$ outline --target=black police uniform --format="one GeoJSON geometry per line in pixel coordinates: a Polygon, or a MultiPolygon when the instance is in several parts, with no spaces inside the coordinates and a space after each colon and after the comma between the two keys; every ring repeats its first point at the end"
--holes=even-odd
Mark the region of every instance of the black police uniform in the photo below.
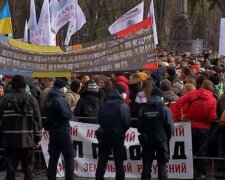
{"type": "Polygon", "coordinates": [[[147,180],[151,179],[151,171],[152,163],[155,158],[157,159],[158,169],[158,179],[163,180],[167,179],[166,165],[169,160],[169,141],[172,135],[173,129],[174,128],[171,113],[168,108],[163,106],[163,102],[159,96],[152,95],[148,100],[146,105],[142,107],[139,112],[138,123],[138,130],[140,133],[139,140],[142,147],[142,154],[143,168],[141,176],[141,180],[147,180]]]}
{"type": "Polygon", "coordinates": [[[96,132],[97,139],[99,140],[99,158],[97,166],[96,175],[96,180],[104,180],[105,169],[111,152],[113,152],[114,162],[115,160],[116,176],[116,180],[125,180],[125,174],[123,166],[123,162],[126,157],[126,150],[124,146],[124,136],[126,132],[130,125],[130,111],[127,105],[123,103],[123,99],[115,92],[117,91],[112,91],[107,98],[100,108],[98,117],[100,128],[96,132]]]}
{"type": "Polygon", "coordinates": [[[15,175],[17,170],[18,163],[21,162],[22,168],[24,175],[24,179],[33,180],[34,154],[34,145],[38,145],[41,140],[42,136],[42,129],[41,116],[39,108],[38,103],[34,97],[26,92],[25,89],[26,85],[24,77],[19,75],[15,75],[12,81],[12,90],[1,99],[0,104],[0,122],[1,140],[2,146],[5,150],[6,174],[6,179],[8,180],[15,179],[15,175]]]}

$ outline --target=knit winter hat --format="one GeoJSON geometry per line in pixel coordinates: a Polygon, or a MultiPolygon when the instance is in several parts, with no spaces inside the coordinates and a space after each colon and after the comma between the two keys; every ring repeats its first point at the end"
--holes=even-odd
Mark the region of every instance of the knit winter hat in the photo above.
{"type": "Polygon", "coordinates": [[[163,97],[163,93],[160,89],[156,87],[157,88],[153,88],[151,94],[152,96],[156,96],[163,97]]]}
{"type": "Polygon", "coordinates": [[[139,78],[143,81],[147,79],[148,77],[148,75],[144,72],[138,72],[137,74],[139,78]]]}
{"type": "Polygon", "coordinates": [[[183,81],[179,81],[175,83],[173,83],[173,87],[177,88],[179,90],[177,91],[182,91],[184,86],[183,81]]]}
{"type": "Polygon", "coordinates": [[[171,76],[175,76],[176,72],[175,68],[173,67],[168,67],[166,70],[167,73],[171,76]]]}
{"type": "Polygon", "coordinates": [[[86,90],[87,92],[91,92],[98,93],[99,91],[99,86],[95,83],[96,82],[92,80],[88,82],[90,83],[87,84],[86,90]]]}
{"type": "Polygon", "coordinates": [[[209,68],[211,71],[211,69],[215,71],[217,74],[221,72],[221,70],[219,66],[215,65],[209,68]]]}
{"type": "Polygon", "coordinates": [[[65,79],[61,78],[56,78],[54,82],[53,87],[61,89],[62,88],[67,86],[67,81],[65,79]]]}
{"type": "Polygon", "coordinates": [[[25,89],[26,87],[26,82],[24,77],[20,75],[15,75],[12,80],[12,89],[18,89],[16,90],[21,89],[25,89]]]}

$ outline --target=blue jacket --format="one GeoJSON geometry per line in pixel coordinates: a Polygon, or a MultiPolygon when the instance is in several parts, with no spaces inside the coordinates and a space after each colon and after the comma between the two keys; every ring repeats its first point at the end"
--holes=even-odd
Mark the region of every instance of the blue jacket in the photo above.
{"type": "Polygon", "coordinates": [[[174,128],[173,119],[172,120],[172,115],[169,108],[163,105],[163,103],[160,97],[158,96],[152,96],[147,100],[147,104],[143,106],[139,112],[138,121],[138,131],[142,134],[147,134],[149,139],[153,141],[163,139],[170,140],[172,136],[174,128]]]}
{"type": "Polygon", "coordinates": [[[46,116],[48,120],[48,122],[49,130],[58,129],[64,127],[70,127],[69,122],[72,119],[73,115],[68,103],[65,99],[64,95],[62,92],[55,88],[53,88],[49,93],[45,106],[46,116]]]}
{"type": "Polygon", "coordinates": [[[116,129],[122,134],[120,135],[124,135],[129,128],[131,123],[131,119],[130,110],[128,106],[124,103],[122,98],[114,91],[112,90],[108,96],[107,96],[106,100],[100,107],[98,118],[100,127],[104,129],[107,132],[111,131],[112,129],[116,129]]]}

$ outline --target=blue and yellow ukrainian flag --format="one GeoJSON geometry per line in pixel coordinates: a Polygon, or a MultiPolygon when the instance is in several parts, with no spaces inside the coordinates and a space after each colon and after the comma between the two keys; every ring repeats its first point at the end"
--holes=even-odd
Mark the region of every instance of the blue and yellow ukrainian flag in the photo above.
{"type": "Polygon", "coordinates": [[[12,25],[10,11],[8,2],[7,0],[1,11],[0,12],[0,34],[4,34],[3,35],[7,34],[12,33],[12,25]]]}

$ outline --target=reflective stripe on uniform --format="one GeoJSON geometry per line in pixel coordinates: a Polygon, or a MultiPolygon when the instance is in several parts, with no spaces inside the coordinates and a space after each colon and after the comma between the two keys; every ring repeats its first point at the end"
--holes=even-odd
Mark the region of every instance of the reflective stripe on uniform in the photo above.
{"type": "Polygon", "coordinates": [[[13,114],[3,114],[3,117],[13,117],[20,116],[18,117],[28,116],[33,117],[33,115],[31,114],[24,114],[26,115],[20,114],[15,114],[17,113],[13,114]]]}
{"type": "Polygon", "coordinates": [[[33,133],[33,130],[27,131],[29,130],[24,130],[22,131],[1,131],[4,133],[33,133]]]}

